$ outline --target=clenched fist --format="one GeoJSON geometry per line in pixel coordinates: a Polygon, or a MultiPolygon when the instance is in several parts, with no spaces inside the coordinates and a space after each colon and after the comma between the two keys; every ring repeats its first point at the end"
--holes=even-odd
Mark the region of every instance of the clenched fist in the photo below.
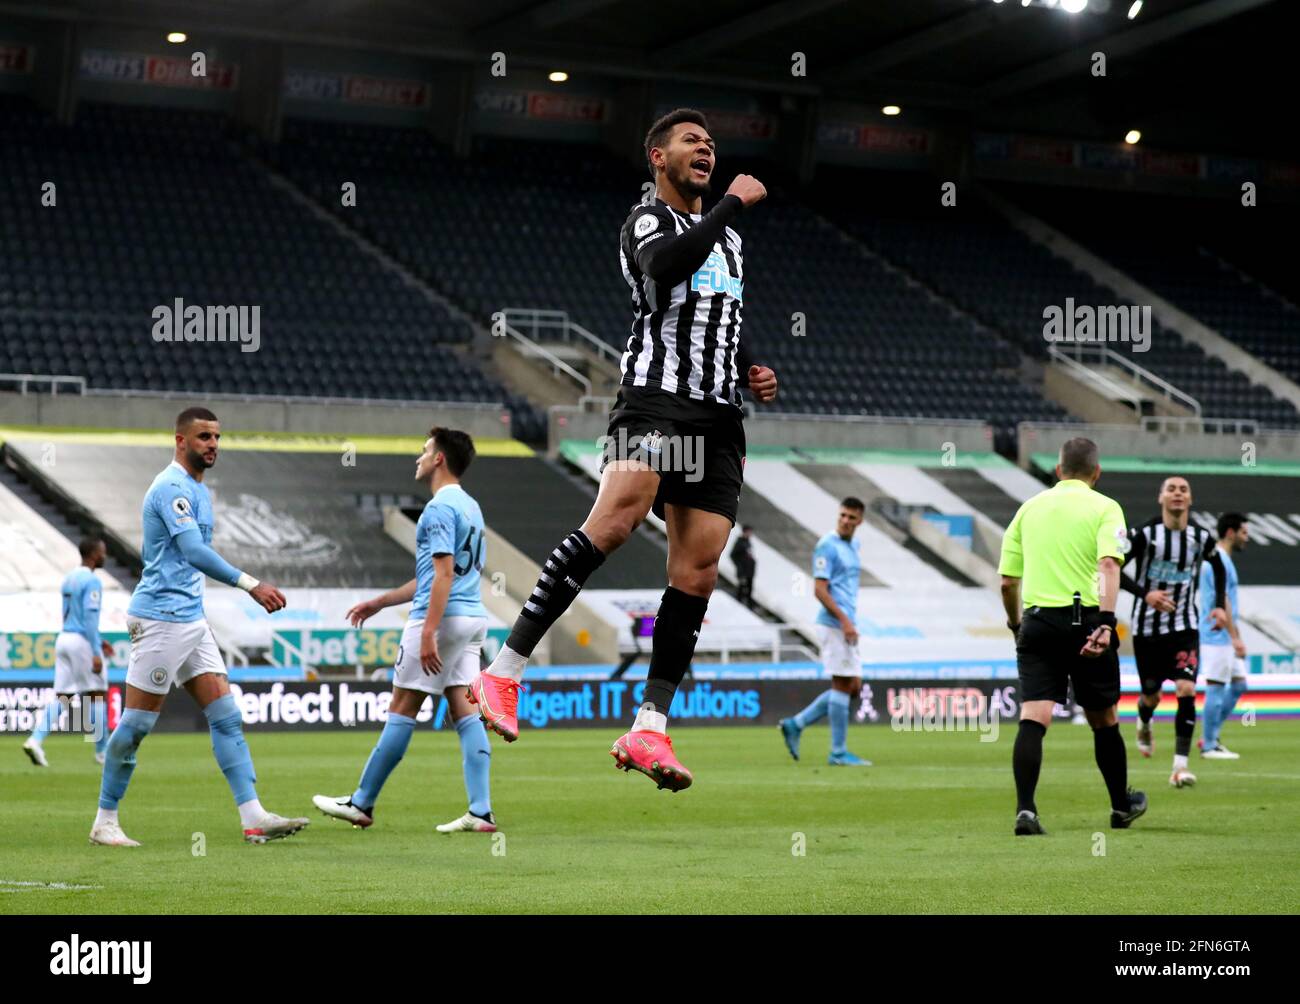
{"type": "Polygon", "coordinates": [[[735,177],[727,190],[725,194],[738,196],[746,208],[750,207],[766,197],[767,191],[764,185],[752,176],[742,174],[735,177]]]}

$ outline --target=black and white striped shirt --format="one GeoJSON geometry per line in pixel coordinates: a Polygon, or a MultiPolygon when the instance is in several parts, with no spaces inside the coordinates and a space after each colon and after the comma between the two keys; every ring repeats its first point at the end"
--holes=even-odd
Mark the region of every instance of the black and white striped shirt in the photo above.
{"type": "Polygon", "coordinates": [[[727,196],[706,216],[679,212],[660,200],[634,206],[623,227],[620,240],[620,265],[631,290],[634,318],[621,366],[623,385],[663,390],[696,400],[709,399],[738,406],[741,402],[740,333],[744,278],[741,237],[726,224],[742,207],[739,198],[727,196]]]}
{"type": "Polygon", "coordinates": [[[1199,629],[1198,595],[1201,562],[1208,559],[1215,567],[1217,592],[1221,598],[1224,578],[1223,567],[1216,550],[1214,535],[1200,526],[1189,524],[1184,530],[1170,530],[1160,516],[1130,530],[1128,536],[1131,548],[1126,561],[1136,562],[1134,578],[1123,577],[1124,588],[1135,594],[1131,623],[1134,635],[1145,637],[1199,629]],[[1145,595],[1152,590],[1167,591],[1176,608],[1171,612],[1159,611],[1145,603],[1145,595]]]}

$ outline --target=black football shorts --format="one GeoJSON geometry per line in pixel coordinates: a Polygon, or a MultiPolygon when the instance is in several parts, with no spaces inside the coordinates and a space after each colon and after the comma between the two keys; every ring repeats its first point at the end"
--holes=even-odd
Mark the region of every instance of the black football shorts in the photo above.
{"type": "Polygon", "coordinates": [[[1134,635],[1132,639],[1135,659],[1142,693],[1149,694],[1158,692],[1166,679],[1177,681],[1186,680],[1195,683],[1199,660],[1199,630],[1190,630],[1158,635],[1144,636],[1134,635]]]}
{"type": "Polygon", "coordinates": [[[1020,702],[1046,700],[1064,704],[1067,698],[1067,685],[1072,682],[1076,702],[1086,711],[1102,711],[1118,703],[1120,692],[1120,674],[1117,647],[1113,642],[1109,651],[1095,658],[1083,657],[1080,652],[1087,638],[1097,626],[1097,608],[1084,608],[1079,627],[1072,625],[1073,613],[1069,608],[1050,609],[1031,607],[1025,610],[1017,637],[1017,664],[1020,681],[1020,702]]]}
{"type": "Polygon", "coordinates": [[[665,503],[721,514],[736,523],[746,447],[741,409],[710,400],[698,401],[657,389],[622,386],[612,409],[603,452],[601,470],[612,460],[640,459],[659,472],[662,479],[651,511],[663,519],[665,503]]]}

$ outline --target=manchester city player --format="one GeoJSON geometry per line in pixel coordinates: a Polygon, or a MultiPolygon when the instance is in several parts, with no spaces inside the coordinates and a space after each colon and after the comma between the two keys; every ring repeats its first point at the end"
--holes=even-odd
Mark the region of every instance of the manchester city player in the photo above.
{"type": "Polygon", "coordinates": [[[1232,556],[1246,547],[1249,540],[1248,520],[1241,513],[1229,512],[1220,516],[1217,524],[1218,540],[1217,547],[1226,575],[1224,610],[1226,623],[1221,624],[1211,618],[1208,612],[1214,601],[1216,586],[1209,563],[1202,565],[1200,585],[1201,599],[1200,640],[1201,664],[1206,679],[1203,719],[1202,757],[1209,760],[1235,760],[1240,756],[1223,745],[1219,738],[1221,727],[1231,714],[1239,698],[1247,690],[1246,647],[1239,630],[1238,573],[1232,556]]]}
{"type": "Polygon", "coordinates": [[[123,833],[117,813],[136,765],[136,751],[155,724],[172,684],[182,685],[201,708],[209,724],[214,755],[233,792],[247,843],[261,843],[291,835],[309,824],[307,818],[287,818],[265,811],[257,797],[252,759],[242,733],[241,715],[229,690],[224,662],[203,613],[204,575],[243,589],[269,614],[285,607],[281,591],[229,565],[211,548],[213,513],[209,489],[202,483],[204,472],[216,463],[220,433],[218,418],[204,407],[183,410],[175,422],[175,460],[155,478],[143,502],[143,572],[128,609],[128,630],[131,641],[125,708],[108,742],[97,815],[89,837],[92,843],[117,846],[140,846],[123,833]]]}
{"type": "Polygon", "coordinates": [[[113,648],[101,640],[98,627],[101,607],[101,583],[94,573],[104,562],[107,551],[102,540],[87,537],[80,542],[81,565],[65,578],[62,584],[63,627],[55,643],[55,700],[44,708],[38,724],[22,748],[34,764],[41,767],[49,766],[42,742],[56,727],[62,710],[72,695],[79,694],[86,732],[94,736],[96,761],[103,764],[108,738],[105,700],[106,688],[102,657],[110,656],[113,648]]]}
{"type": "Polygon", "coordinates": [[[401,639],[386,725],[368,759],[354,794],[338,798],[315,794],[312,801],[323,813],[364,828],[374,823],[374,806],[388,777],[406,753],[425,697],[444,695],[461,745],[463,774],[469,804],[465,815],[435,828],[440,832],[495,832],[497,828],[491,809],[489,781],[491,752],[484,723],[468,698],[468,687],[477,679],[488,619],[480,594],[480,573],[485,561],[484,521],[478,503],[460,486],[460,479],[476,454],[471,437],[464,432],[434,427],[417,461],[416,480],[427,483],[433,495],[421,514],[416,531],[416,577],[403,586],[354,606],[347,615],[356,628],[381,609],[414,601],[401,639]]]}
{"type": "Polygon", "coordinates": [[[830,766],[871,766],[870,762],[848,751],[846,747],[850,702],[862,689],[862,673],[855,616],[860,577],[860,561],[853,535],[865,516],[864,503],[855,497],[847,497],[841,502],[835,531],[824,536],[817,544],[813,560],[815,595],[820,604],[816,620],[824,672],[831,677],[831,687],[798,714],[778,723],[792,758],[798,761],[801,735],[805,727],[829,715],[831,732],[830,766]]]}

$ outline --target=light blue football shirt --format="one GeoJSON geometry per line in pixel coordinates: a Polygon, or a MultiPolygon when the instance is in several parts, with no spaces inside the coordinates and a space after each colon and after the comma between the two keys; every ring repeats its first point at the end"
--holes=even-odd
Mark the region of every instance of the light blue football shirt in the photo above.
{"type": "Polygon", "coordinates": [[[174,539],[179,534],[197,526],[205,544],[211,545],[213,529],[213,513],[209,488],[196,480],[178,463],[174,461],[155,478],[143,501],[143,572],[128,609],[129,614],[143,618],[181,623],[192,622],[203,618],[204,575],[186,560],[174,539]]]}
{"type": "Polygon", "coordinates": [[[72,634],[81,634],[91,644],[93,655],[100,655],[100,636],[98,628],[101,608],[101,583],[92,570],[83,565],[66,576],[62,583],[63,631],[72,634]]]}
{"type": "Polygon", "coordinates": [[[433,560],[435,555],[448,554],[453,555],[454,577],[443,616],[487,616],[480,590],[480,575],[485,559],[484,521],[478,503],[458,484],[444,485],[426,505],[417,523],[416,534],[416,592],[410,614],[411,619],[422,618],[427,614],[435,574],[433,560]]]}
{"type": "MultiPolygon", "coordinates": [[[[812,571],[814,579],[828,579],[831,597],[849,619],[856,623],[856,608],[860,577],[860,561],[857,542],[845,540],[833,531],[820,539],[813,553],[812,571]]],[[[816,623],[839,628],[839,623],[819,602],[816,623]]]]}
{"type": "MultiPolygon", "coordinates": [[[[1212,565],[1207,561],[1202,563],[1200,575],[1200,618],[1199,627],[1201,644],[1221,646],[1231,644],[1231,638],[1226,628],[1216,628],[1210,614],[1215,605],[1214,575],[1212,565]]],[[[1219,548],[1218,553],[1223,563],[1225,571],[1225,597],[1230,606],[1230,611],[1235,622],[1241,617],[1238,602],[1238,575],[1233,560],[1225,550],[1219,548]]]]}

